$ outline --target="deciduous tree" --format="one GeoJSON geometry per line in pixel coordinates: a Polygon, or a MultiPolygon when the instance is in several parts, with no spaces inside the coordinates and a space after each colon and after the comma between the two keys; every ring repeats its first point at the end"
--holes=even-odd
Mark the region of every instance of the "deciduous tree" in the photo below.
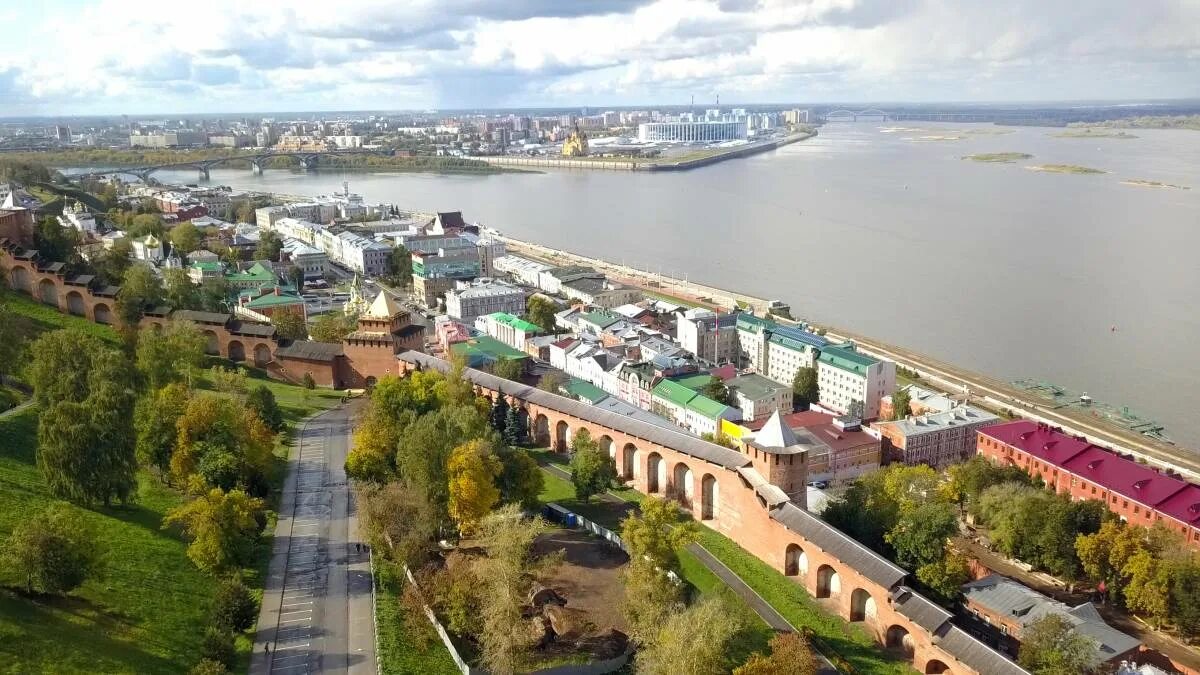
{"type": "Polygon", "coordinates": [[[730,672],[732,665],[729,661],[729,645],[742,626],[742,616],[723,595],[705,597],[685,611],[668,616],[657,632],[638,652],[638,672],[653,675],[718,675],[730,672]]]}
{"type": "Polygon", "coordinates": [[[1125,604],[1130,610],[1146,615],[1154,626],[1158,627],[1169,614],[1171,581],[1170,566],[1156,557],[1148,550],[1142,550],[1132,556],[1124,568],[1129,580],[1124,590],[1125,604]]]}
{"type": "Polygon", "coordinates": [[[755,651],[747,662],[733,670],[733,675],[814,675],[818,672],[819,664],[808,641],[800,633],[794,632],[776,633],[769,643],[770,653],[765,656],[755,651]]]}
{"type": "Polygon", "coordinates": [[[203,364],[207,339],[195,324],[184,321],[171,321],[164,330],[146,330],[138,333],[135,356],[138,370],[148,390],[158,390],[170,383],[190,379],[190,374],[203,364]]]}
{"type": "Polygon", "coordinates": [[[348,335],[357,329],[357,320],[352,316],[336,312],[331,312],[319,315],[314,321],[309,331],[311,339],[315,341],[333,343],[339,343],[348,335]]]}
{"type": "Polygon", "coordinates": [[[570,462],[572,481],[577,499],[588,501],[592,495],[605,493],[617,475],[615,464],[607,452],[601,450],[591,438],[587,429],[581,429],[575,433],[573,441],[573,455],[570,462]]]}
{"type": "Polygon", "coordinates": [[[367,531],[368,538],[375,550],[414,569],[418,568],[426,561],[433,540],[441,524],[433,507],[424,491],[401,481],[397,481],[381,485],[362,485],[357,493],[367,531]]]}
{"type": "Polygon", "coordinates": [[[958,597],[961,592],[961,587],[970,580],[970,570],[965,557],[947,548],[941,559],[926,564],[916,569],[917,578],[941,603],[951,605],[958,597]]]}
{"type": "Polygon", "coordinates": [[[640,513],[628,515],[621,523],[621,536],[632,559],[647,559],[655,566],[664,570],[677,571],[679,567],[677,550],[695,539],[696,531],[694,521],[684,521],[675,503],[656,497],[649,497],[643,501],[640,513]]]}
{"type": "Polygon", "coordinates": [[[524,319],[539,326],[548,333],[556,332],[556,314],[559,307],[551,300],[539,295],[534,295],[528,299],[526,315],[524,319]]]}
{"type": "Polygon", "coordinates": [[[170,511],[164,520],[164,528],[179,525],[191,541],[187,550],[188,557],[201,569],[210,572],[217,572],[248,562],[260,526],[259,519],[264,503],[240,490],[225,491],[214,487],[205,494],[170,511]]]}
{"type": "Polygon", "coordinates": [[[6,542],[3,551],[3,558],[12,571],[24,580],[27,592],[37,591],[53,594],[63,594],[75,589],[96,572],[99,564],[98,547],[91,527],[75,510],[63,503],[56,503],[30,518],[17,522],[6,542]]]}
{"type": "Polygon", "coordinates": [[[934,502],[920,505],[903,514],[895,526],[885,535],[885,539],[894,549],[896,562],[907,569],[914,571],[942,560],[948,538],[957,531],[957,512],[951,504],[934,502]]]}
{"type": "Polygon", "coordinates": [[[212,616],[214,623],[219,627],[232,632],[241,632],[256,624],[258,616],[258,605],[251,591],[235,576],[229,576],[222,580],[218,586],[214,601],[212,616]]]}
{"type": "Polygon", "coordinates": [[[181,269],[167,269],[163,271],[164,299],[167,305],[177,310],[201,310],[201,299],[200,287],[194,284],[186,271],[181,269]]]}
{"type": "Polygon", "coordinates": [[[497,453],[502,465],[502,471],[497,481],[502,503],[509,504],[518,504],[531,511],[537,507],[540,493],[544,485],[543,474],[535,460],[523,451],[504,448],[497,453]]]}
{"type": "Polygon", "coordinates": [[[307,325],[301,313],[290,311],[278,311],[271,315],[271,322],[275,327],[280,338],[295,340],[303,340],[308,338],[307,325]]]}
{"type": "Polygon", "coordinates": [[[499,500],[500,494],[495,482],[502,470],[501,464],[488,443],[476,439],[457,447],[451,453],[447,467],[449,482],[449,514],[464,535],[471,535],[499,500]]]}
{"type": "Polygon", "coordinates": [[[477,575],[483,590],[481,598],[482,631],[480,637],[484,662],[492,673],[507,675],[517,672],[524,653],[536,643],[537,637],[523,619],[523,609],[533,582],[539,574],[558,564],[561,559],[553,555],[536,560],[532,555],[532,543],[549,528],[538,518],[525,518],[516,504],[502,507],[483,520],[479,538],[488,555],[477,563],[477,575]]]}
{"type": "Polygon", "coordinates": [[[911,414],[911,397],[909,393],[906,389],[898,389],[892,396],[892,409],[893,407],[892,419],[897,420],[902,420],[911,414]]]}
{"type": "Polygon", "coordinates": [[[713,376],[701,388],[698,393],[710,399],[726,405],[731,405],[731,396],[728,388],[720,378],[713,376]]]}
{"type": "Polygon", "coordinates": [[[38,422],[38,466],[50,490],[58,496],[90,504],[98,501],[108,505],[113,498],[127,500],[134,491],[136,463],[133,423],[134,392],[129,370],[123,356],[94,337],[76,330],[64,330],[45,334],[30,346],[31,363],[27,373],[41,411],[38,422]]]}
{"type": "Polygon", "coordinates": [[[499,359],[492,365],[491,370],[493,374],[506,380],[518,381],[524,372],[526,359],[499,359]]]}
{"type": "Polygon", "coordinates": [[[810,405],[819,401],[819,386],[816,368],[811,367],[799,367],[793,379],[793,405],[806,410],[810,405]]]}
{"type": "Polygon", "coordinates": [[[282,242],[278,235],[273,231],[269,230],[265,230],[261,232],[260,238],[255,250],[255,258],[261,260],[278,261],[282,246],[282,242]]]}
{"type": "Polygon", "coordinates": [[[185,221],[174,226],[169,233],[169,238],[176,252],[185,256],[196,250],[199,246],[201,239],[201,234],[198,228],[190,221],[185,221]]]}
{"type": "Polygon", "coordinates": [[[538,384],[538,389],[552,393],[561,395],[560,388],[566,383],[567,379],[565,375],[561,371],[551,370],[540,377],[538,384]]]}
{"type": "Polygon", "coordinates": [[[274,432],[282,431],[284,427],[283,413],[278,404],[272,391],[266,385],[258,384],[249,388],[245,402],[248,409],[254,412],[267,428],[274,432]]]}
{"type": "Polygon", "coordinates": [[[148,307],[159,305],[163,303],[163,290],[159,281],[150,268],[142,264],[134,264],[126,270],[117,296],[116,311],[123,327],[130,330],[136,329],[144,311],[148,307]]]}
{"type": "Polygon", "coordinates": [[[1061,615],[1052,613],[1035,620],[1022,631],[1021,644],[1018,661],[1021,666],[1035,675],[1075,675],[1093,672],[1097,665],[1095,645],[1090,639],[1076,632],[1070,622],[1061,615]]]}
{"type": "Polygon", "coordinates": [[[136,455],[140,465],[164,473],[168,470],[171,456],[177,437],[177,420],[183,415],[191,395],[190,391],[183,383],[172,383],[158,390],[143,395],[137,402],[134,414],[134,425],[136,433],[136,455]]]}

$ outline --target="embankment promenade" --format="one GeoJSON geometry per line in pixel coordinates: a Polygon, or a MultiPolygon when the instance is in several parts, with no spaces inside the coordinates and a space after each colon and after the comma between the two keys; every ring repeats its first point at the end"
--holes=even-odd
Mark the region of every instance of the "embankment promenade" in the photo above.
{"type": "Polygon", "coordinates": [[[679,171],[702,167],[722,161],[762,153],[815,136],[818,132],[814,130],[790,135],[782,139],[738,146],[719,153],[688,159],[686,155],[674,161],[669,158],[640,160],[632,158],[574,158],[560,157],[484,156],[471,158],[496,165],[534,169],[554,168],[559,169],[611,170],[620,171],[679,171]]]}
{"type": "MultiPolygon", "coordinates": [[[[1176,471],[1189,480],[1200,481],[1200,455],[1189,449],[1161,442],[1092,416],[1082,410],[1056,409],[1047,403],[1000,380],[953,365],[904,347],[893,345],[840,328],[821,324],[831,340],[853,340],[864,353],[892,361],[918,375],[925,381],[948,392],[968,394],[971,402],[993,410],[1005,410],[1021,417],[1063,428],[1066,433],[1085,437],[1088,441],[1135,457],[1151,466],[1176,471]]],[[[615,280],[667,298],[676,298],[696,305],[728,309],[738,306],[753,308],[759,315],[766,315],[768,300],[728,290],[628,267],[600,259],[556,249],[498,234],[506,244],[510,252],[554,265],[580,264],[593,266],[615,280]]]]}

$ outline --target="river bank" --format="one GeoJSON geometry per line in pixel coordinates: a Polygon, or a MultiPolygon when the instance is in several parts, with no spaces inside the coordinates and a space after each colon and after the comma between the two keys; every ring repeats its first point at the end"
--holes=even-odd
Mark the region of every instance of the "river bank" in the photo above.
{"type": "MultiPolygon", "coordinates": [[[[1158,441],[1073,409],[1058,409],[998,379],[956,366],[907,348],[889,344],[837,327],[821,324],[829,339],[837,341],[853,340],[864,353],[895,362],[899,366],[915,373],[927,382],[948,392],[967,393],[972,403],[990,409],[1062,427],[1067,433],[1084,436],[1091,442],[1107,446],[1118,452],[1131,454],[1153,466],[1177,471],[1189,479],[1200,480],[1200,457],[1187,449],[1158,441]]],[[[548,247],[499,234],[510,252],[554,265],[590,265],[616,281],[656,294],[702,306],[729,309],[740,306],[754,309],[757,314],[765,315],[770,302],[766,299],[622,265],[596,258],[548,247]]],[[[793,308],[793,316],[803,315],[801,308],[793,308]]]]}
{"type": "Polygon", "coordinates": [[[490,156],[474,158],[494,165],[545,168],[623,171],[682,171],[709,165],[726,160],[758,154],[817,136],[817,130],[790,135],[780,140],[757,143],[711,151],[700,151],[676,158],[655,158],[651,159],[627,158],[585,158],[498,156],[490,156]]]}

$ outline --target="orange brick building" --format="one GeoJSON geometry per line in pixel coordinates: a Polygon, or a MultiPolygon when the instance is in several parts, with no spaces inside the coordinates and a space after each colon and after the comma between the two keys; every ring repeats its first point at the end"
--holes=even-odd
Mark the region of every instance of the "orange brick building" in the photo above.
{"type": "Polygon", "coordinates": [[[1048,488],[1070,496],[1073,500],[1092,499],[1103,501],[1111,511],[1127,522],[1147,527],[1159,523],[1180,534],[1192,547],[1200,548],[1200,487],[1065,433],[1048,425],[1027,420],[1019,420],[980,429],[977,438],[977,452],[997,464],[1012,464],[1032,475],[1040,476],[1048,488]]]}

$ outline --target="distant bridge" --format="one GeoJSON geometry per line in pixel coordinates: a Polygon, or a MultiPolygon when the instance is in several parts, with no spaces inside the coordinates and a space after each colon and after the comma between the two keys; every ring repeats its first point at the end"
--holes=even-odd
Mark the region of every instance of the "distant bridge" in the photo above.
{"type": "Polygon", "coordinates": [[[823,115],[824,122],[851,122],[863,120],[878,121],[885,121],[891,118],[891,114],[885,111],[877,109],[868,109],[860,111],[853,111],[842,109],[828,112],[823,115]]]}
{"type": "Polygon", "coordinates": [[[183,162],[90,171],[68,176],[72,179],[124,174],[135,176],[144,182],[155,172],[161,170],[196,169],[203,180],[209,180],[212,167],[227,163],[249,161],[253,173],[261,173],[266,160],[278,157],[295,158],[302,169],[309,170],[317,167],[321,157],[352,155],[367,155],[390,156],[395,155],[393,150],[356,149],[346,150],[314,151],[283,151],[236,155],[183,162]]]}

